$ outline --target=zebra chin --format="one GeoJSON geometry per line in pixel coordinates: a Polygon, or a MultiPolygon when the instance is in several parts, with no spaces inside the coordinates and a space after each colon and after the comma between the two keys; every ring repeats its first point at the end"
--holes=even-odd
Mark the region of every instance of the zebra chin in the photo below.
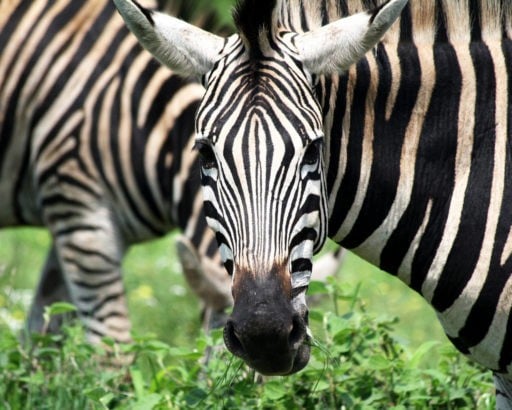
{"type": "Polygon", "coordinates": [[[287,269],[282,266],[273,268],[265,275],[255,275],[247,271],[237,271],[233,285],[234,306],[232,315],[228,320],[224,330],[224,338],[226,346],[231,353],[241,358],[253,369],[264,375],[288,375],[299,371],[305,367],[309,361],[310,355],[310,340],[308,326],[308,311],[303,298],[292,298],[291,285],[287,269]],[[297,303],[297,299],[301,299],[301,303],[297,303]]]}

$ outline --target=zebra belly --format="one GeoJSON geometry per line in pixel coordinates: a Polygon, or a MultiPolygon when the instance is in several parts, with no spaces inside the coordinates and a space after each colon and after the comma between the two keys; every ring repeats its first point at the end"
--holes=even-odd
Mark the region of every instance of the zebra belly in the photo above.
{"type": "Polygon", "coordinates": [[[479,296],[476,288],[473,297],[469,297],[470,291],[460,296],[450,308],[442,312],[436,312],[444,330],[448,337],[459,350],[470,358],[483,366],[505,375],[508,379],[512,380],[512,366],[511,357],[512,347],[510,343],[510,335],[507,331],[507,325],[510,321],[510,314],[512,310],[512,277],[509,277],[500,294],[496,295],[497,304],[490,302],[487,307],[481,308],[476,302],[479,296]],[[482,311],[475,311],[478,307],[482,311]]]}

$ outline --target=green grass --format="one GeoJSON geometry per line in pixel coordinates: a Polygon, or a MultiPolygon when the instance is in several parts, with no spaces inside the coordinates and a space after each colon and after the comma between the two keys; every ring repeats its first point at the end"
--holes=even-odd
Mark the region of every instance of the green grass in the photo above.
{"type": "MultiPolygon", "coordinates": [[[[221,348],[216,348],[207,367],[200,364],[206,348],[222,344],[219,333],[205,337],[200,328],[198,301],[185,285],[175,253],[173,235],[163,239],[132,247],[124,263],[125,281],[136,343],[126,348],[136,355],[135,364],[123,372],[110,372],[98,366],[102,352],[83,342],[81,327],[66,328],[64,335],[38,337],[29,345],[21,345],[14,332],[8,329],[0,315],[0,408],[27,409],[98,409],[235,408],[281,409],[368,408],[493,408],[493,389],[489,373],[471,365],[448,344],[432,311],[421,298],[394,278],[379,271],[353,255],[348,255],[337,278],[327,284],[313,283],[311,292],[323,295],[320,302],[312,306],[310,316],[315,338],[311,362],[306,369],[292,377],[267,379],[264,383],[255,383],[254,374],[221,348]]],[[[34,287],[48,247],[48,235],[42,230],[18,229],[0,231],[0,311],[8,312],[18,321],[23,320],[26,308],[16,295],[34,287]]]]}
{"type": "MultiPolygon", "coordinates": [[[[200,326],[200,307],[198,301],[188,288],[181,273],[181,269],[175,251],[173,234],[162,239],[134,246],[129,250],[123,265],[125,283],[134,332],[142,334],[151,333],[167,343],[179,345],[189,342],[199,334],[200,326]]],[[[404,343],[414,349],[427,340],[447,341],[433,311],[420,296],[413,292],[397,279],[378,270],[353,254],[349,254],[345,259],[341,270],[337,277],[344,288],[354,288],[360,285],[359,296],[365,305],[365,310],[381,319],[386,320],[397,316],[400,320],[392,333],[404,343]]],[[[0,230],[0,286],[20,290],[34,290],[43,264],[49,244],[49,237],[45,230],[24,228],[22,229],[0,230]]],[[[17,307],[16,314],[18,318],[23,318],[23,312],[17,307]]],[[[339,310],[346,309],[348,304],[341,302],[339,310]]]]}

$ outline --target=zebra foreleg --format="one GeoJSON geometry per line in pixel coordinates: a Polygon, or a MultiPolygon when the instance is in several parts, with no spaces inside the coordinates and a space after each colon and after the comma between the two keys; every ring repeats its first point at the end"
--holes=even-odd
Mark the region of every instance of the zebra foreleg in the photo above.
{"type": "Polygon", "coordinates": [[[83,215],[75,221],[68,222],[68,226],[62,221],[58,224],[63,226],[52,226],[52,232],[54,237],[58,259],[71,297],[72,303],[76,306],[78,315],[84,325],[88,340],[93,343],[101,343],[102,338],[106,336],[120,343],[131,342],[130,334],[131,324],[129,319],[124,287],[121,272],[121,263],[124,252],[124,247],[111,216],[107,210],[105,214],[99,209],[95,213],[88,215],[83,215]]]}
{"type": "Polygon", "coordinates": [[[494,382],[496,389],[496,410],[512,410],[512,381],[508,379],[505,379],[502,375],[498,374],[494,374],[494,382]]]}
{"type": "Polygon", "coordinates": [[[45,307],[57,302],[72,302],[68,289],[63,277],[56,253],[55,247],[52,245],[43,268],[37,290],[32,303],[26,326],[29,332],[34,333],[40,333],[45,330],[55,334],[59,331],[63,322],[77,316],[72,314],[60,315],[52,317],[47,325],[45,325],[43,316],[45,307]]]}

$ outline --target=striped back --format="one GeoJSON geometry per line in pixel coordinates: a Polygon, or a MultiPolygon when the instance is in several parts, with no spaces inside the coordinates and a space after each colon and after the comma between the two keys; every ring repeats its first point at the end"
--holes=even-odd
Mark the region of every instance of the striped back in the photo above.
{"type": "MultiPolygon", "coordinates": [[[[12,1],[0,1],[0,226],[34,225],[47,227],[51,231],[53,241],[34,307],[33,330],[41,326],[43,305],[55,300],[58,288],[65,288],[64,297],[75,303],[93,341],[107,335],[119,341],[129,340],[129,326],[121,276],[122,259],[128,245],[164,235],[176,226],[183,230],[187,244],[200,257],[199,264],[208,259],[207,265],[223,275],[214,236],[207,226],[204,218],[197,155],[192,149],[194,142],[194,115],[205,89],[195,81],[183,79],[159,64],[141,47],[126,28],[110,0],[12,1]]],[[[231,303],[227,288],[221,288],[214,303],[217,310],[231,303]]]]}

